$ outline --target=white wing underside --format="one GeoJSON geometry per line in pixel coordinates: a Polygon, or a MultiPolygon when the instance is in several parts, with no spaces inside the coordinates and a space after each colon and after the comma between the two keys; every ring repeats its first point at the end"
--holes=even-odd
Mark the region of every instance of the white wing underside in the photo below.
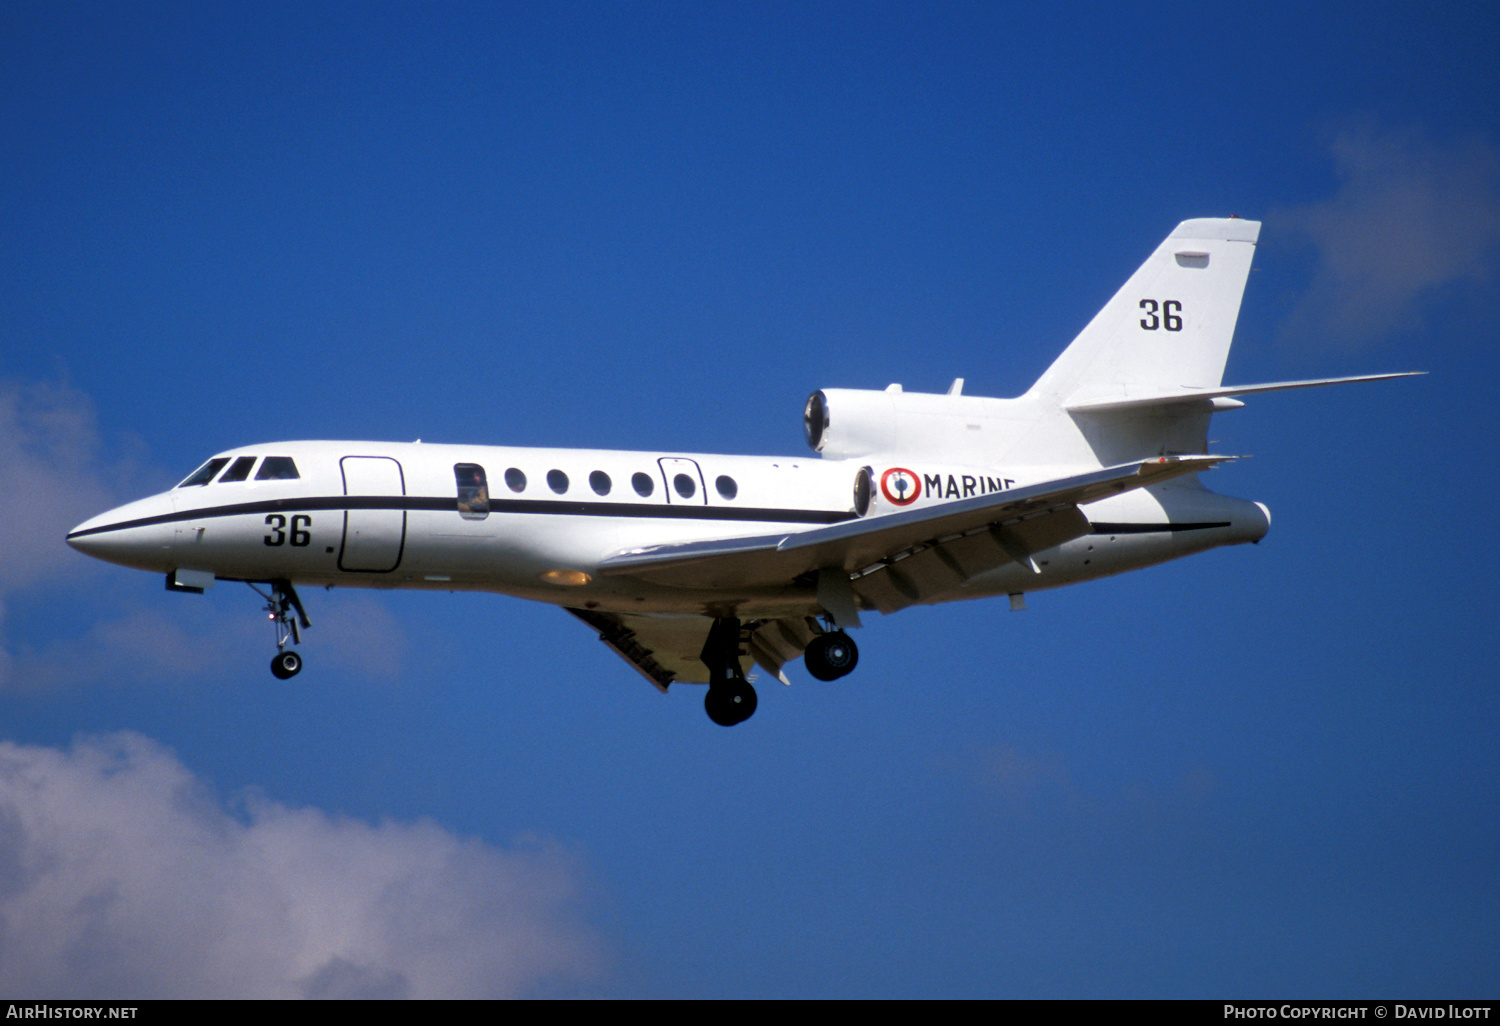
{"type": "MultiPolygon", "coordinates": [[[[700,656],[713,621],[704,616],[672,616],[614,613],[569,608],[569,612],[599,632],[600,639],[640,672],[646,679],[664,693],[673,682],[708,684],[709,672],[700,656]]],[[[818,631],[804,618],[785,618],[744,625],[743,643],[752,661],[785,684],[790,683],[781,671],[783,665],[799,656],[818,631]]]]}

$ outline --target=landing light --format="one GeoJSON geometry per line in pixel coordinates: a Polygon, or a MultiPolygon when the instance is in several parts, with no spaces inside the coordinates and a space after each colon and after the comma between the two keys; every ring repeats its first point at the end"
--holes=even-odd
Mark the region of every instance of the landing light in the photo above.
{"type": "Polygon", "coordinates": [[[550,584],[573,587],[587,585],[592,579],[590,575],[584,572],[576,570],[554,569],[542,573],[538,575],[541,580],[550,584]]]}

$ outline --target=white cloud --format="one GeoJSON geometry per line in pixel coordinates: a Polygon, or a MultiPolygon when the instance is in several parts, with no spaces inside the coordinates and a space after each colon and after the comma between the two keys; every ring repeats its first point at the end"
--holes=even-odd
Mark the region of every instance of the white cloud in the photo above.
{"type": "Polygon", "coordinates": [[[78,557],[62,541],[68,528],[113,504],[110,492],[94,467],[99,446],[92,403],[81,393],[64,385],[0,382],[0,521],[6,528],[0,535],[0,590],[7,592],[68,571],[78,557]]]}
{"type": "Polygon", "coordinates": [[[1413,136],[1381,131],[1366,123],[1337,134],[1331,148],[1342,181],[1335,195],[1322,203],[1270,212],[1267,219],[1278,234],[1312,243],[1319,256],[1313,284],[1283,327],[1283,337],[1303,343],[1329,342],[1345,346],[1358,345],[1421,327],[1427,306],[1450,289],[1489,284],[1500,262],[1500,152],[1488,138],[1476,136],[1448,145],[1432,145],[1413,136]]]}
{"type": "Polygon", "coordinates": [[[510,997],[588,980],[601,972],[600,943],[579,914],[581,866],[561,845],[537,841],[504,850],[453,835],[431,822],[373,824],[262,800],[249,800],[244,817],[232,816],[170,752],[137,734],[78,741],[68,750],[0,742],[0,989],[8,993],[68,997],[510,997]]]}

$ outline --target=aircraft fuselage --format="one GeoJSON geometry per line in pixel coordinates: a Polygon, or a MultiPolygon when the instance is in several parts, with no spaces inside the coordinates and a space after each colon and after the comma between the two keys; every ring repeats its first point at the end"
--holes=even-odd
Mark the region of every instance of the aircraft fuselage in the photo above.
{"type": "Polygon", "coordinates": [[[1031,592],[1132,570],[1220,546],[1260,540],[1270,526],[1266,507],[1203,489],[1197,475],[1230,457],[1208,453],[1211,416],[1244,406],[1237,396],[1397,377],[1390,375],[1224,386],[1222,379],[1260,225],[1226,217],[1181,222],[1025,394],[1007,399],[963,395],[961,378],[945,393],[820,389],[805,404],[802,421],[813,457],[774,457],[330,441],[282,442],[232,450],[214,457],[175,489],[97,516],[69,533],[69,544],[101,559],[166,574],[168,588],[199,592],[219,580],[246,580],[262,594],[278,635],[272,672],[285,679],[301,670],[300,631],[310,625],[297,585],[490,591],[563,606],[659,690],[679,682],[709,684],[704,708],[719,725],[743,722],[757,707],[744,659],[788,683],[783,666],[800,655],[811,677],[832,681],[854,670],[859,652],[846,630],[861,626],[860,613],[967,599],[1031,592]]]}
{"type": "MultiPolygon", "coordinates": [[[[817,614],[816,588],[809,582],[726,593],[599,573],[600,563],[613,554],[661,544],[791,533],[860,518],[857,489],[862,468],[870,482],[865,518],[1021,487],[1057,476],[1054,468],[959,466],[912,460],[875,465],[856,460],[493,447],[418,443],[290,442],[245,447],[218,454],[224,468],[255,458],[241,480],[184,485],[111,511],[76,527],[68,541],[91,555],[142,570],[210,574],[217,578],[327,586],[491,591],[558,605],[628,612],[773,617],[817,614]],[[254,479],[265,456],[293,461],[297,479],[254,479]]],[[[1098,530],[1038,556],[1040,575],[1014,563],[979,575],[950,592],[924,599],[935,602],[1043,589],[1145,566],[1219,545],[1259,540],[1269,524],[1262,506],[1172,482],[1092,503],[1083,510],[1098,530]]]]}

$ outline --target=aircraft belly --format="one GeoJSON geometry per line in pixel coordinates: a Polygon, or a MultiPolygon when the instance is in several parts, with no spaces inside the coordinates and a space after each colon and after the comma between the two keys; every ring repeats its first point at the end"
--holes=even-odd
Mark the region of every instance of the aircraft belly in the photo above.
{"type": "Polygon", "coordinates": [[[429,511],[412,515],[413,527],[409,535],[401,572],[416,581],[437,576],[458,587],[534,596],[533,592],[559,597],[543,601],[577,601],[576,587],[546,583],[542,576],[554,571],[591,573],[602,556],[618,548],[618,529],[613,519],[592,517],[549,517],[545,530],[539,529],[538,518],[525,514],[493,513],[481,520],[466,521],[447,511],[429,511]]]}

